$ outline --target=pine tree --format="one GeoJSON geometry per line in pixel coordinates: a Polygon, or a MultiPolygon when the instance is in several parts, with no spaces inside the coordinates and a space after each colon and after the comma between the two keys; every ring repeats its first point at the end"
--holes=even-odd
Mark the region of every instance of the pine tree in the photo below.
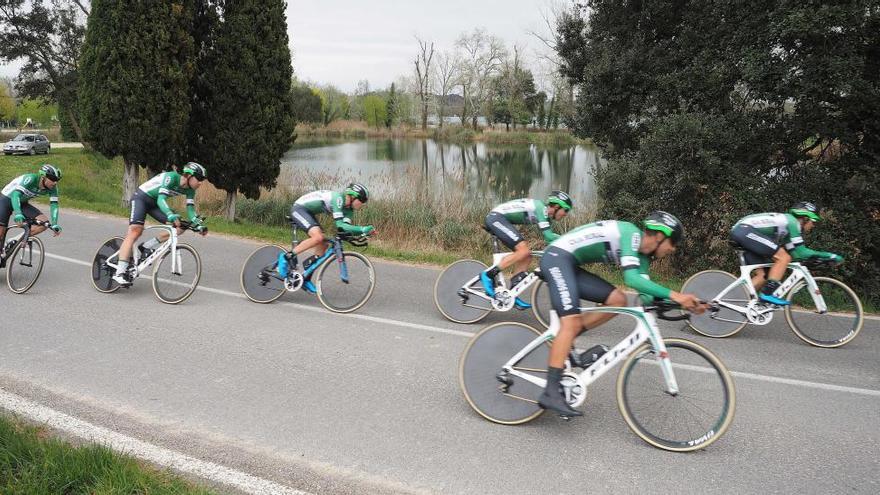
{"type": "Polygon", "coordinates": [[[386,128],[391,128],[397,119],[398,105],[398,100],[394,83],[392,82],[386,103],[386,109],[385,124],[386,128]]]}
{"type": "Polygon", "coordinates": [[[280,171],[280,159],[292,143],[295,124],[290,97],[292,70],[285,15],[285,2],[281,0],[260,1],[256,0],[213,2],[202,0],[201,10],[205,12],[208,20],[200,35],[199,77],[195,81],[193,93],[194,111],[190,125],[192,157],[208,166],[211,183],[226,191],[225,214],[231,221],[235,216],[235,199],[238,191],[250,198],[259,198],[260,189],[274,187],[280,171]]]}
{"type": "Polygon", "coordinates": [[[188,91],[193,72],[193,39],[190,33],[193,20],[193,2],[184,0],[129,2],[105,0],[94,0],[92,6],[80,66],[79,102],[85,139],[98,151],[107,157],[122,156],[125,164],[122,204],[127,206],[138,184],[138,167],[143,166],[155,171],[167,168],[180,154],[190,110],[188,91]]]}

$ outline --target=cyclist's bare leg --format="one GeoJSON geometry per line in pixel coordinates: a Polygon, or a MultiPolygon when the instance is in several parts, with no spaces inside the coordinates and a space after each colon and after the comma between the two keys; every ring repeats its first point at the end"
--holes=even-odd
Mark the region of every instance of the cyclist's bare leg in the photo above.
{"type": "Polygon", "coordinates": [[[561,368],[563,367],[576,337],[580,334],[582,328],[582,322],[581,315],[576,314],[564,316],[560,320],[560,329],[552,344],[548,363],[550,367],[561,368]]]}
{"type": "Polygon", "coordinates": [[[792,260],[791,256],[784,248],[780,248],[773,256],[773,265],[769,270],[763,269],[758,269],[752,278],[752,282],[756,291],[760,291],[766,283],[767,279],[772,280],[780,281],[785,273],[788,265],[792,260]]]}
{"type": "MultiPolygon", "coordinates": [[[[583,330],[589,330],[595,328],[601,325],[615,317],[617,313],[605,312],[586,312],[581,314],[581,319],[583,330]]],[[[627,299],[625,294],[619,289],[614,289],[603,304],[605,306],[620,307],[627,306],[627,299]]]]}
{"type": "Polygon", "coordinates": [[[498,265],[499,269],[503,271],[513,265],[515,265],[516,274],[527,270],[531,261],[531,252],[528,245],[524,240],[515,245],[514,251],[510,254],[501,259],[498,265]]]}
{"type": "Polygon", "coordinates": [[[122,261],[128,260],[131,256],[133,247],[135,243],[140,237],[143,234],[144,226],[139,224],[133,224],[129,226],[128,231],[119,251],[119,260],[122,261]]]}
{"type": "Polygon", "coordinates": [[[0,226],[0,246],[6,245],[5,244],[5,238],[7,230],[8,229],[4,226],[0,226]]]}
{"type": "Polygon", "coordinates": [[[297,255],[310,249],[314,249],[314,254],[319,257],[324,254],[327,248],[324,239],[323,230],[318,226],[313,226],[308,232],[309,237],[298,244],[294,249],[294,254],[297,255]]]}

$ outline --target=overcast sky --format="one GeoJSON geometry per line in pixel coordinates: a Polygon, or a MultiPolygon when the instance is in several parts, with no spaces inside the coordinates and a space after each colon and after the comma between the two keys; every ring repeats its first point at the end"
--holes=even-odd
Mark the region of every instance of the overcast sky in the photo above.
{"type": "MultiPolygon", "coordinates": [[[[399,76],[413,71],[413,60],[419,49],[415,36],[434,42],[436,51],[451,49],[460,33],[480,27],[504,39],[509,47],[515,43],[526,48],[526,58],[535,59],[535,51],[543,48],[540,42],[527,33],[531,31],[547,32],[542,15],[555,3],[561,0],[288,0],[287,16],[293,56],[294,71],[298,78],[319,83],[331,83],[346,91],[354,90],[359,80],[367,79],[373,88],[386,87],[399,76]]],[[[20,63],[0,67],[0,76],[13,77],[17,74],[20,63]]]]}

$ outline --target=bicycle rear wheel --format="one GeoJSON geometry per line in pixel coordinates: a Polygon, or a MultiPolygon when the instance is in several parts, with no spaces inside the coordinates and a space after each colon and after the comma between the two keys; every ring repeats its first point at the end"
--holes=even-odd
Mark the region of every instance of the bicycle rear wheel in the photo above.
{"type": "Polygon", "coordinates": [[[283,280],[276,271],[279,255],[287,251],[283,248],[275,245],[265,245],[256,249],[248,258],[242,268],[240,279],[241,290],[251,301],[264,304],[273,302],[282,296],[286,290],[283,280]]]}
{"type": "MultiPolygon", "coordinates": [[[[456,323],[474,323],[486,317],[492,310],[491,304],[488,300],[471,294],[465,303],[458,293],[465,283],[472,279],[488,268],[484,263],[474,260],[460,260],[451,264],[441,272],[434,285],[434,299],[436,306],[443,316],[456,323]]],[[[478,278],[470,287],[480,292],[484,290],[478,278]]]]}
{"type": "MultiPolygon", "coordinates": [[[[747,323],[744,315],[727,308],[722,307],[716,312],[707,311],[700,315],[691,314],[687,324],[697,332],[705,336],[718,338],[729,337],[739,332],[747,323]]],[[[733,275],[719,270],[705,270],[690,277],[682,287],[681,292],[694,294],[703,301],[712,302],[725,289],[738,278],[733,275]]],[[[739,285],[727,292],[721,300],[730,304],[744,307],[749,302],[749,295],[743,286],[739,285]]]]}
{"type": "Polygon", "coordinates": [[[785,298],[793,304],[785,307],[785,319],[795,334],[804,341],[814,346],[828,348],[839,347],[849,342],[859,334],[864,322],[862,305],[858,297],[848,286],[834,279],[823,277],[814,277],[815,281],[828,310],[824,315],[816,311],[816,306],[805,281],[801,281],[790,290],[785,298]]]}
{"type": "Polygon", "coordinates": [[[201,270],[201,262],[200,257],[194,248],[186,244],[178,244],[176,252],[177,260],[172,268],[173,254],[171,250],[165,253],[155,265],[153,270],[152,283],[155,294],[160,301],[169,304],[178,304],[189,298],[196,289],[200,280],[201,270]]]}
{"type": "Polygon", "coordinates": [[[344,259],[347,272],[347,280],[342,279],[341,265],[336,259],[335,255],[329,257],[317,270],[315,276],[315,286],[319,302],[328,310],[339,313],[347,313],[355,311],[364,305],[370,298],[375,287],[375,271],[369,259],[359,253],[353,252],[344,252],[344,259]]]}
{"type": "Polygon", "coordinates": [[[670,451],[685,452],[705,448],[722,436],[729,427],[733,419],[735,408],[735,390],[731,376],[721,361],[707,349],[693,342],[682,339],[664,339],[673,368],[679,391],[675,396],[668,394],[659,361],[650,343],[643,344],[632,353],[622,365],[617,381],[617,398],[620,411],[629,427],[643,440],[656,447],[670,451]]]}
{"type": "Polygon", "coordinates": [[[42,241],[36,237],[29,237],[26,243],[20,242],[16,245],[6,263],[6,275],[8,288],[13,292],[17,294],[21,294],[29,290],[36,282],[42,270],[44,259],[44,247],[42,241]]]}
{"type": "MultiPolygon", "coordinates": [[[[512,425],[525,423],[539,417],[545,411],[536,403],[543,391],[541,387],[516,376],[508,376],[512,381],[506,392],[499,388],[502,384],[497,377],[505,363],[539,336],[541,332],[525,324],[509,322],[505,322],[492,325],[479,332],[468,343],[461,357],[459,368],[459,383],[467,401],[474,410],[485,418],[496,423],[512,425]]],[[[526,371],[545,379],[549,354],[549,345],[545,342],[522,359],[515,367],[522,371],[526,371]]]]}
{"type": "Polygon", "coordinates": [[[112,237],[103,243],[96,252],[93,261],[91,269],[91,280],[96,290],[105,293],[111,293],[117,291],[121,286],[113,280],[116,269],[107,265],[108,258],[118,252],[124,240],[122,237],[112,237]]]}

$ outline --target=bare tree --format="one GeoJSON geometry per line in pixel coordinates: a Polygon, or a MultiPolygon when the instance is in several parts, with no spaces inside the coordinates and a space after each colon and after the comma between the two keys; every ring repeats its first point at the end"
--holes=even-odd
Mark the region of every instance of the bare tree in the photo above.
{"type": "Polygon", "coordinates": [[[430,70],[434,52],[434,44],[432,41],[428,46],[428,42],[424,41],[417,37],[420,48],[420,52],[416,57],[414,61],[418,83],[418,94],[421,106],[421,126],[423,131],[427,130],[428,105],[431,94],[431,84],[432,80],[430,70]]]}
{"type": "Polygon", "coordinates": [[[434,72],[436,82],[435,89],[439,90],[437,109],[438,109],[439,126],[442,128],[448,103],[449,96],[455,86],[459,84],[461,64],[460,55],[456,52],[445,51],[438,54],[434,72]]]}
{"type": "Polygon", "coordinates": [[[476,130],[479,113],[484,110],[490,95],[491,77],[497,73],[507,53],[502,40],[496,36],[489,36],[484,29],[476,29],[470,33],[463,33],[459,38],[456,43],[464,52],[463,72],[460,81],[465,102],[465,109],[463,113],[463,121],[467,113],[471,111],[472,125],[476,130]]]}

